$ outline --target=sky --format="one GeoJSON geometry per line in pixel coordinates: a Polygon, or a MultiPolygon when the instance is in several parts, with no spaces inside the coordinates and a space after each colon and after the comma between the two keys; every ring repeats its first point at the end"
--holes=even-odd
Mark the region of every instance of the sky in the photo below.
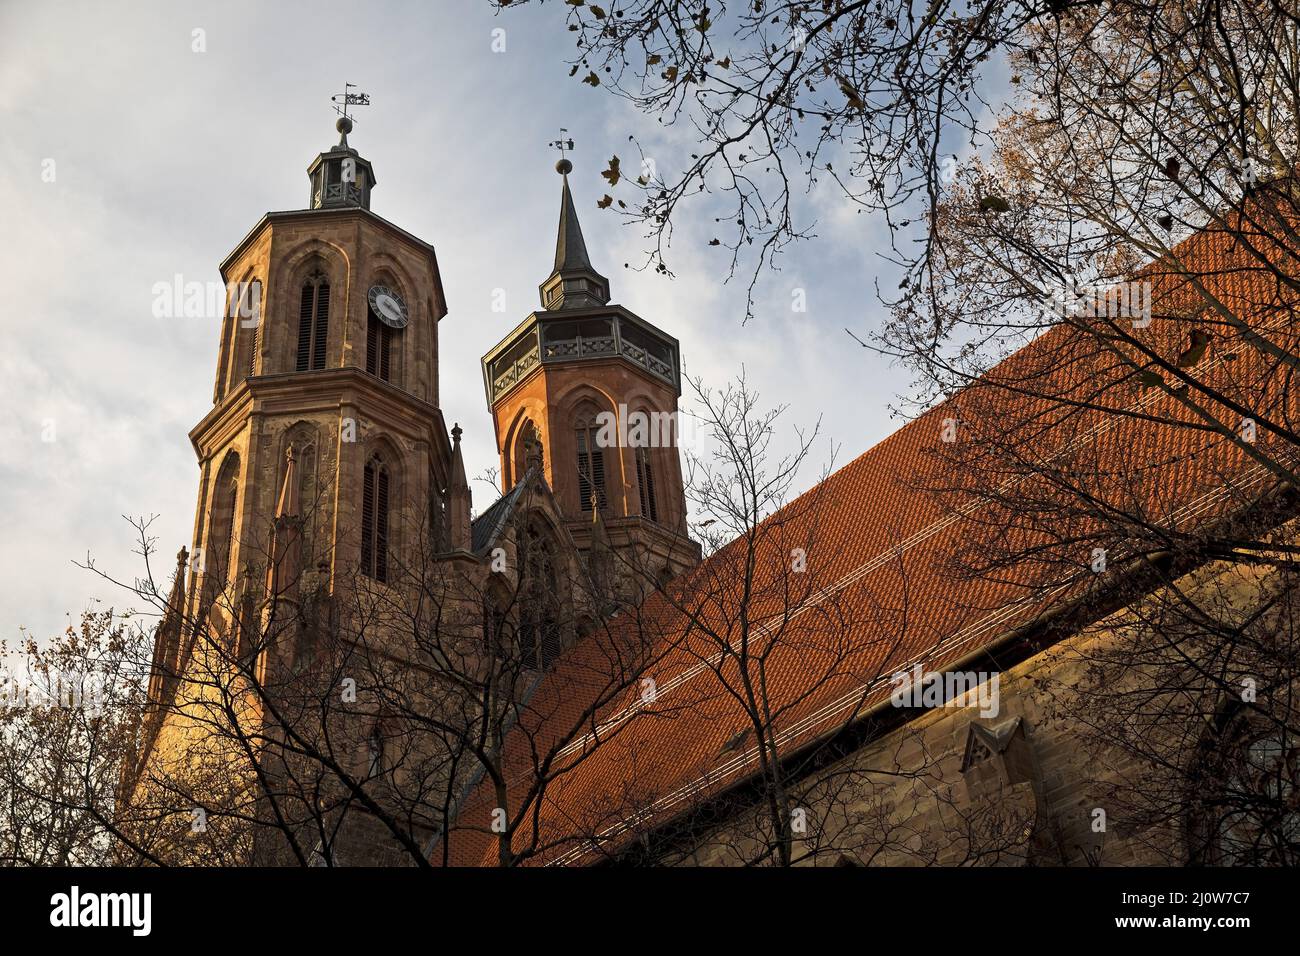
{"type": "MultiPolygon", "coordinates": [[[[145,570],[128,516],[153,516],[158,580],[167,581],[175,553],[192,535],[199,471],[187,433],[211,407],[218,333],[217,319],[154,316],[153,289],[158,282],[219,282],[218,264],[265,212],[308,205],[307,164],[337,140],[330,97],[350,81],[371,96],[348,141],[375,166],[373,211],[435,246],[450,311],[439,328],[442,409],[447,423],[460,422],[471,477],[498,462],[478,360],[538,304],[537,287],[551,268],[561,191],[550,143],[565,126],[576,143],[571,183],[592,262],[611,280],[612,299],[680,339],[685,372],[719,388],[743,371],[766,407],[787,406],[777,447],[791,447],[794,427],[821,423],[822,437],[796,491],[807,487],[833,452],[841,467],[901,425],[887,406],[907,385],[906,373],[856,345],[843,329],[874,329],[884,314],[875,292],[887,238],[883,221],[849,210],[828,187],[798,198],[797,210],[818,238],[791,248],[758,288],[756,317],[745,324],[745,282],[723,283],[724,258],[706,254],[713,213],[701,205],[682,208],[669,278],[622,267],[644,257],[642,233],[594,206],[605,190],[598,171],[636,135],[663,166],[693,148],[688,129],[667,129],[623,101],[568,77],[572,43],[559,2],[496,14],[485,0],[345,3],[0,2],[0,212],[5,232],[0,313],[0,640],[48,639],[89,608],[130,607],[130,594],[77,565],[90,559],[105,573],[129,583],[145,570]],[[806,312],[790,310],[795,288],[805,289],[806,312]],[[506,290],[506,312],[492,311],[494,289],[506,290]]],[[[491,503],[486,485],[475,485],[476,511],[491,503]]]]}

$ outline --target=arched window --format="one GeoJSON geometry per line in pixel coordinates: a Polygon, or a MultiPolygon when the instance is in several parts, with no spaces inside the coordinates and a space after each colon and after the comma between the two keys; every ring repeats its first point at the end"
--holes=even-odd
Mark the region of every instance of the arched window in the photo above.
{"type": "Polygon", "coordinates": [[[605,462],[605,452],[598,439],[600,428],[596,414],[592,411],[580,413],[575,423],[576,441],[576,462],[580,508],[584,511],[590,511],[594,495],[598,508],[603,512],[607,506],[605,462]]]}
{"type": "Polygon", "coordinates": [[[217,599],[218,595],[234,578],[234,553],[236,546],[235,530],[239,488],[240,459],[238,454],[233,452],[225,456],[211,488],[206,548],[201,557],[200,567],[203,573],[203,604],[210,607],[217,599]]]}
{"type": "Polygon", "coordinates": [[[561,651],[561,632],[557,618],[557,596],[559,592],[555,561],[555,550],[550,535],[536,523],[529,523],[524,538],[525,553],[523,563],[524,577],[519,612],[519,630],[520,660],[523,668],[545,670],[561,651]]]}
{"type": "Polygon", "coordinates": [[[529,448],[535,442],[540,458],[542,448],[538,431],[533,421],[530,419],[523,422],[518,431],[514,448],[512,477],[515,482],[521,480],[527,468],[529,448]]]}
{"type": "Polygon", "coordinates": [[[658,522],[658,515],[653,472],[649,449],[639,446],[635,451],[636,466],[640,497],[641,515],[653,521],[658,522]]]}
{"type": "Polygon", "coordinates": [[[286,454],[291,445],[293,449],[297,474],[304,561],[304,567],[310,567],[313,562],[309,559],[312,555],[313,529],[322,497],[317,478],[317,460],[318,434],[316,426],[301,420],[285,431],[281,437],[278,460],[281,464],[275,488],[277,497],[282,488],[285,471],[287,467],[286,454]]]}
{"type": "Polygon", "coordinates": [[[1255,720],[1247,712],[1230,719],[1215,741],[1197,779],[1196,818],[1192,821],[1197,843],[1192,849],[1195,862],[1221,866],[1300,866],[1300,739],[1286,727],[1255,720]]]}
{"type": "Polygon", "coordinates": [[[367,333],[366,371],[385,381],[393,381],[394,361],[398,331],[380,320],[373,308],[368,308],[367,333]]]}
{"type": "Polygon", "coordinates": [[[330,286],[323,273],[317,272],[308,278],[302,287],[301,292],[296,371],[325,369],[330,293],[330,286]]]}
{"type": "Polygon", "coordinates": [[[361,570],[363,574],[381,582],[388,582],[389,504],[390,478],[388,468],[377,453],[365,465],[363,483],[361,570]]]}
{"type": "Polygon", "coordinates": [[[219,584],[233,578],[233,557],[235,549],[235,517],[238,499],[239,456],[231,453],[224,461],[214,487],[212,513],[212,523],[209,535],[209,552],[206,562],[210,570],[215,572],[213,576],[219,584]]]}
{"type": "Polygon", "coordinates": [[[509,643],[508,616],[506,608],[509,600],[497,593],[489,592],[483,598],[483,622],[485,643],[489,651],[501,654],[509,643]]]}

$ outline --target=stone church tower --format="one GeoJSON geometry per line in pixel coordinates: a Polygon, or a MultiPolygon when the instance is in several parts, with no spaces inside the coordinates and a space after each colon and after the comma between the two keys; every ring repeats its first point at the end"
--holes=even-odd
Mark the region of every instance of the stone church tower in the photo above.
{"type": "Polygon", "coordinates": [[[339,120],[340,143],[311,162],[309,209],[265,214],[221,265],[221,273],[232,295],[219,346],[213,409],[190,433],[202,469],[194,539],[201,586],[190,596],[196,603],[224,588],[258,602],[265,592],[277,507],[291,494],[300,523],[304,566],[281,574],[283,589],[331,588],[336,576],[362,575],[382,584],[393,576],[392,557],[415,534],[449,544],[447,493],[452,484],[453,448],[438,405],[438,323],[447,311],[433,247],[370,211],[370,196],[376,181],[372,165],[347,144],[350,120],[339,120]]]}
{"type": "Polygon", "coordinates": [[[540,287],[541,309],[532,313],[483,358],[484,377],[500,456],[503,487],[510,487],[522,477],[531,459],[539,462],[577,548],[589,556],[610,549],[615,575],[623,581],[625,593],[643,593],[647,582],[665,582],[699,561],[700,549],[688,536],[676,412],[682,388],[678,340],[620,305],[610,303],[610,283],[591,263],[567,179],[573,165],[564,158],[556,165],[563,182],[554,267],[540,287]]]}
{"type": "MultiPolygon", "coordinates": [[[[287,862],[290,832],[314,858],[338,862],[382,861],[395,853],[381,807],[402,808],[408,793],[455,792],[469,763],[456,749],[454,727],[496,727],[553,663],[618,608],[699,561],[699,547],[688,538],[674,414],[681,387],[677,340],[610,301],[608,283],[591,264],[565,176],[554,270],[542,286],[542,306],[483,360],[502,461],[503,495],[475,517],[456,426],[449,429],[439,408],[438,324],[448,311],[433,247],[370,210],[375,168],[348,143],[351,120],[338,120],[339,143],[311,161],[306,208],[265,214],[220,265],[230,298],[220,331],[212,410],[189,432],[201,472],[191,553],[182,550],[171,595],[156,633],[148,698],[136,752],[123,769],[123,790],[136,805],[186,792],[229,828],[193,845],[192,860],[287,862]],[[253,778],[298,783],[302,753],[326,747],[331,778],[269,801],[253,778]],[[371,790],[375,802],[358,810],[349,777],[371,790]],[[446,732],[421,738],[411,728],[432,723],[446,732]],[[280,821],[271,827],[243,827],[246,819],[280,821]]],[[[421,819],[421,840],[435,841],[441,821],[421,819]]],[[[185,800],[167,824],[187,828],[185,800]]]]}

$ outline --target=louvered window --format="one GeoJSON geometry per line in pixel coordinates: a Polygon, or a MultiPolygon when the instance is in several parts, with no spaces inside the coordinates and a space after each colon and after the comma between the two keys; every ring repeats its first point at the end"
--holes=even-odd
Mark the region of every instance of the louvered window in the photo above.
{"type": "Polygon", "coordinates": [[[532,670],[545,670],[559,655],[562,649],[561,633],[557,624],[552,618],[540,617],[525,619],[521,626],[520,637],[522,667],[532,670]]]}
{"type": "Polygon", "coordinates": [[[389,499],[390,480],[388,471],[381,459],[375,455],[365,466],[363,486],[361,570],[366,575],[382,582],[387,582],[388,559],[389,499]]]}
{"type": "Polygon", "coordinates": [[[257,370],[257,363],[258,355],[261,345],[262,324],[259,316],[258,324],[253,328],[253,337],[249,368],[249,375],[255,375],[257,370]]]}
{"type": "Polygon", "coordinates": [[[392,344],[396,331],[378,319],[373,310],[368,310],[367,335],[366,371],[386,381],[391,381],[391,360],[392,344]]]}
{"type": "Polygon", "coordinates": [[[328,316],[330,296],[330,286],[323,276],[318,274],[312,277],[303,285],[301,294],[296,365],[296,371],[317,370],[324,369],[328,331],[328,316]]]}
{"type": "Polygon", "coordinates": [[[605,475],[604,449],[600,447],[596,441],[598,430],[592,419],[580,419],[576,432],[578,482],[580,506],[584,512],[592,508],[593,494],[599,510],[604,511],[607,505],[605,475]]]}
{"type": "Polygon", "coordinates": [[[636,461],[638,481],[640,496],[641,514],[653,521],[658,522],[657,509],[653,472],[648,450],[644,448],[637,448],[636,453],[636,461]]]}

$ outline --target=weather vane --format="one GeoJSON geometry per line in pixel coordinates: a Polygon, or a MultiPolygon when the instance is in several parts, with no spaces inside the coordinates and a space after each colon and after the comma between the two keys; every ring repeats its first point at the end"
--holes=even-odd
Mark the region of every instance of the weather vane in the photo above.
{"type": "Polygon", "coordinates": [[[368,94],[350,92],[356,85],[345,82],[345,91],[340,94],[335,94],[330,98],[334,104],[334,109],[346,120],[353,121],[348,112],[348,106],[370,106],[370,99],[368,94]]]}
{"type": "Polygon", "coordinates": [[[566,137],[568,130],[565,128],[560,128],[561,137],[547,145],[551,148],[559,149],[562,158],[556,163],[556,170],[562,174],[566,174],[572,170],[572,164],[565,155],[565,152],[574,150],[575,146],[573,139],[566,137]]]}

